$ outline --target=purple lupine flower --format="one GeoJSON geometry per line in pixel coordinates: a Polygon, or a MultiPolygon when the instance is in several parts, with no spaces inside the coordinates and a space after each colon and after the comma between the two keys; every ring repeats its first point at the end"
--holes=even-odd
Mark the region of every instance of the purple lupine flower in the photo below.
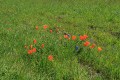
{"type": "Polygon", "coordinates": [[[78,51],[79,50],[79,46],[75,46],[75,50],[78,51]]]}
{"type": "Polygon", "coordinates": [[[67,33],[68,37],[72,36],[69,34],[68,34],[67,33]]]}

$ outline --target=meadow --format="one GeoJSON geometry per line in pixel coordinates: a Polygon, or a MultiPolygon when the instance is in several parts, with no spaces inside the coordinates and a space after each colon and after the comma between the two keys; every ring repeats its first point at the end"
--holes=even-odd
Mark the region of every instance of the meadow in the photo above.
{"type": "Polygon", "coordinates": [[[118,0],[61,0],[0,0],[0,80],[120,80],[120,5],[120,1],[118,0]]]}

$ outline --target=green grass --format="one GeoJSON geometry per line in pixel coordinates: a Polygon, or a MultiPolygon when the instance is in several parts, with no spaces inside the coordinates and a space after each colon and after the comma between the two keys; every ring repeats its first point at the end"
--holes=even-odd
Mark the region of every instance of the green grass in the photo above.
{"type": "MultiPolygon", "coordinates": [[[[102,80],[106,79],[111,80],[120,80],[120,53],[119,55],[120,49],[120,5],[120,1],[116,0],[87,0],[43,0],[45,1],[39,0],[18,0],[20,1],[14,0],[0,0],[0,79],[3,80],[33,80],[33,79],[37,80],[41,79],[42,80],[102,80]],[[73,52],[76,42],[70,41],[63,39],[60,42],[58,37],[63,36],[64,32],[77,36],[78,39],[79,35],[86,34],[89,36],[89,40],[91,40],[99,46],[103,48],[103,51],[98,54],[97,49],[91,50],[87,48],[83,48],[83,50],[77,55],[73,52]],[[42,54],[42,52],[38,52],[32,55],[28,55],[24,47],[26,45],[30,45],[33,43],[33,39],[36,39],[38,43],[34,46],[38,48],[42,43],[46,44],[42,54]],[[52,33],[51,35],[48,31],[44,32],[42,26],[46,24],[49,25],[49,29],[52,29],[57,26],[60,28],[60,34],[52,33]],[[51,54],[54,56],[54,60],[55,61],[51,62],[47,60],[47,56],[51,54]],[[90,70],[84,65],[91,66],[89,67],[99,75],[90,75],[90,70]],[[36,24],[39,26],[39,30],[37,32],[35,29],[36,24]],[[67,47],[64,47],[64,42],[67,42],[67,47]]],[[[77,45],[81,45],[80,43],[77,45]]]]}

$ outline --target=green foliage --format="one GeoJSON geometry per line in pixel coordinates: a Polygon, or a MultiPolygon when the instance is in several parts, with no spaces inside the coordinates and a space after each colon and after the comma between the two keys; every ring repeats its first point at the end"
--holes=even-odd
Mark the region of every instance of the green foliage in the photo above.
{"type": "Polygon", "coordinates": [[[33,79],[37,80],[41,79],[42,80],[101,80],[105,79],[114,80],[120,79],[120,58],[119,60],[120,54],[119,55],[120,50],[119,48],[120,46],[120,4],[120,0],[99,0],[101,1],[95,0],[55,0],[16,0],[0,0],[0,79],[3,80],[33,80],[33,79]],[[102,47],[103,51],[100,53],[95,49],[84,48],[82,45],[83,43],[78,40],[79,35],[83,34],[88,34],[89,38],[88,40],[102,47]],[[37,52],[32,54],[33,55],[28,55],[24,47],[25,45],[29,46],[33,43],[33,39],[37,39],[37,44],[32,46],[37,47],[37,52]],[[78,41],[75,42],[70,40],[62,39],[62,41],[59,40],[59,37],[63,36],[65,32],[72,35],[76,35],[78,41]],[[98,74],[102,74],[99,76],[93,75],[89,75],[89,70],[85,70],[89,67],[82,66],[81,64],[87,65],[91,67],[98,74]],[[47,31],[42,30],[45,24],[49,25],[49,29],[53,29],[53,33],[51,34],[47,31]],[[48,61],[48,55],[52,54],[54,58],[53,62],[48,61]],[[54,27],[58,27],[60,31],[58,35],[56,32],[54,27]],[[41,44],[45,44],[45,48],[40,49],[41,44]],[[79,50],[75,52],[75,46],[79,46],[79,50]],[[38,31],[35,30],[35,26],[40,26],[38,31]]]}

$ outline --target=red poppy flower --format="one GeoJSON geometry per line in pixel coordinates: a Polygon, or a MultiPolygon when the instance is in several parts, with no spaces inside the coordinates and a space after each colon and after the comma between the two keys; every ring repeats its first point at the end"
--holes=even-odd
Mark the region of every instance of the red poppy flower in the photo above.
{"type": "Polygon", "coordinates": [[[72,38],[72,40],[76,40],[76,36],[73,35],[72,38]]]}
{"type": "Polygon", "coordinates": [[[80,36],[80,40],[84,40],[88,38],[88,36],[86,35],[82,35],[84,36],[80,36]]]}
{"type": "Polygon", "coordinates": [[[34,52],[32,50],[28,50],[28,54],[32,54],[34,52]]]}
{"type": "Polygon", "coordinates": [[[50,33],[52,33],[52,30],[50,30],[50,33]]]}
{"type": "Polygon", "coordinates": [[[83,35],[85,40],[86,39],[89,37],[87,35],[83,35]]]}
{"type": "Polygon", "coordinates": [[[101,47],[98,47],[98,50],[99,52],[103,50],[102,49],[101,47]]]}
{"type": "Polygon", "coordinates": [[[68,35],[67,36],[65,33],[64,38],[68,39],[69,38],[68,35]]]}
{"type": "Polygon", "coordinates": [[[48,28],[48,25],[44,25],[43,28],[46,29],[48,28]]]}
{"type": "Polygon", "coordinates": [[[97,45],[93,44],[90,46],[91,49],[95,47],[97,45]]]}
{"type": "Polygon", "coordinates": [[[35,44],[38,42],[34,39],[33,42],[35,44]]]}
{"type": "Polygon", "coordinates": [[[36,52],[36,48],[33,48],[32,51],[33,52],[35,53],[36,52]]]}
{"type": "Polygon", "coordinates": [[[49,55],[48,58],[49,61],[53,61],[53,56],[51,55],[49,55]]]}
{"type": "Polygon", "coordinates": [[[84,36],[80,36],[80,40],[85,40],[84,36]]]}
{"type": "Polygon", "coordinates": [[[43,45],[42,43],[41,48],[44,48],[44,44],[43,45]]]}
{"type": "Polygon", "coordinates": [[[84,46],[89,46],[90,44],[89,40],[88,42],[87,40],[85,43],[84,41],[84,46]]]}
{"type": "Polygon", "coordinates": [[[36,30],[38,30],[38,26],[36,26],[36,30]]]}

